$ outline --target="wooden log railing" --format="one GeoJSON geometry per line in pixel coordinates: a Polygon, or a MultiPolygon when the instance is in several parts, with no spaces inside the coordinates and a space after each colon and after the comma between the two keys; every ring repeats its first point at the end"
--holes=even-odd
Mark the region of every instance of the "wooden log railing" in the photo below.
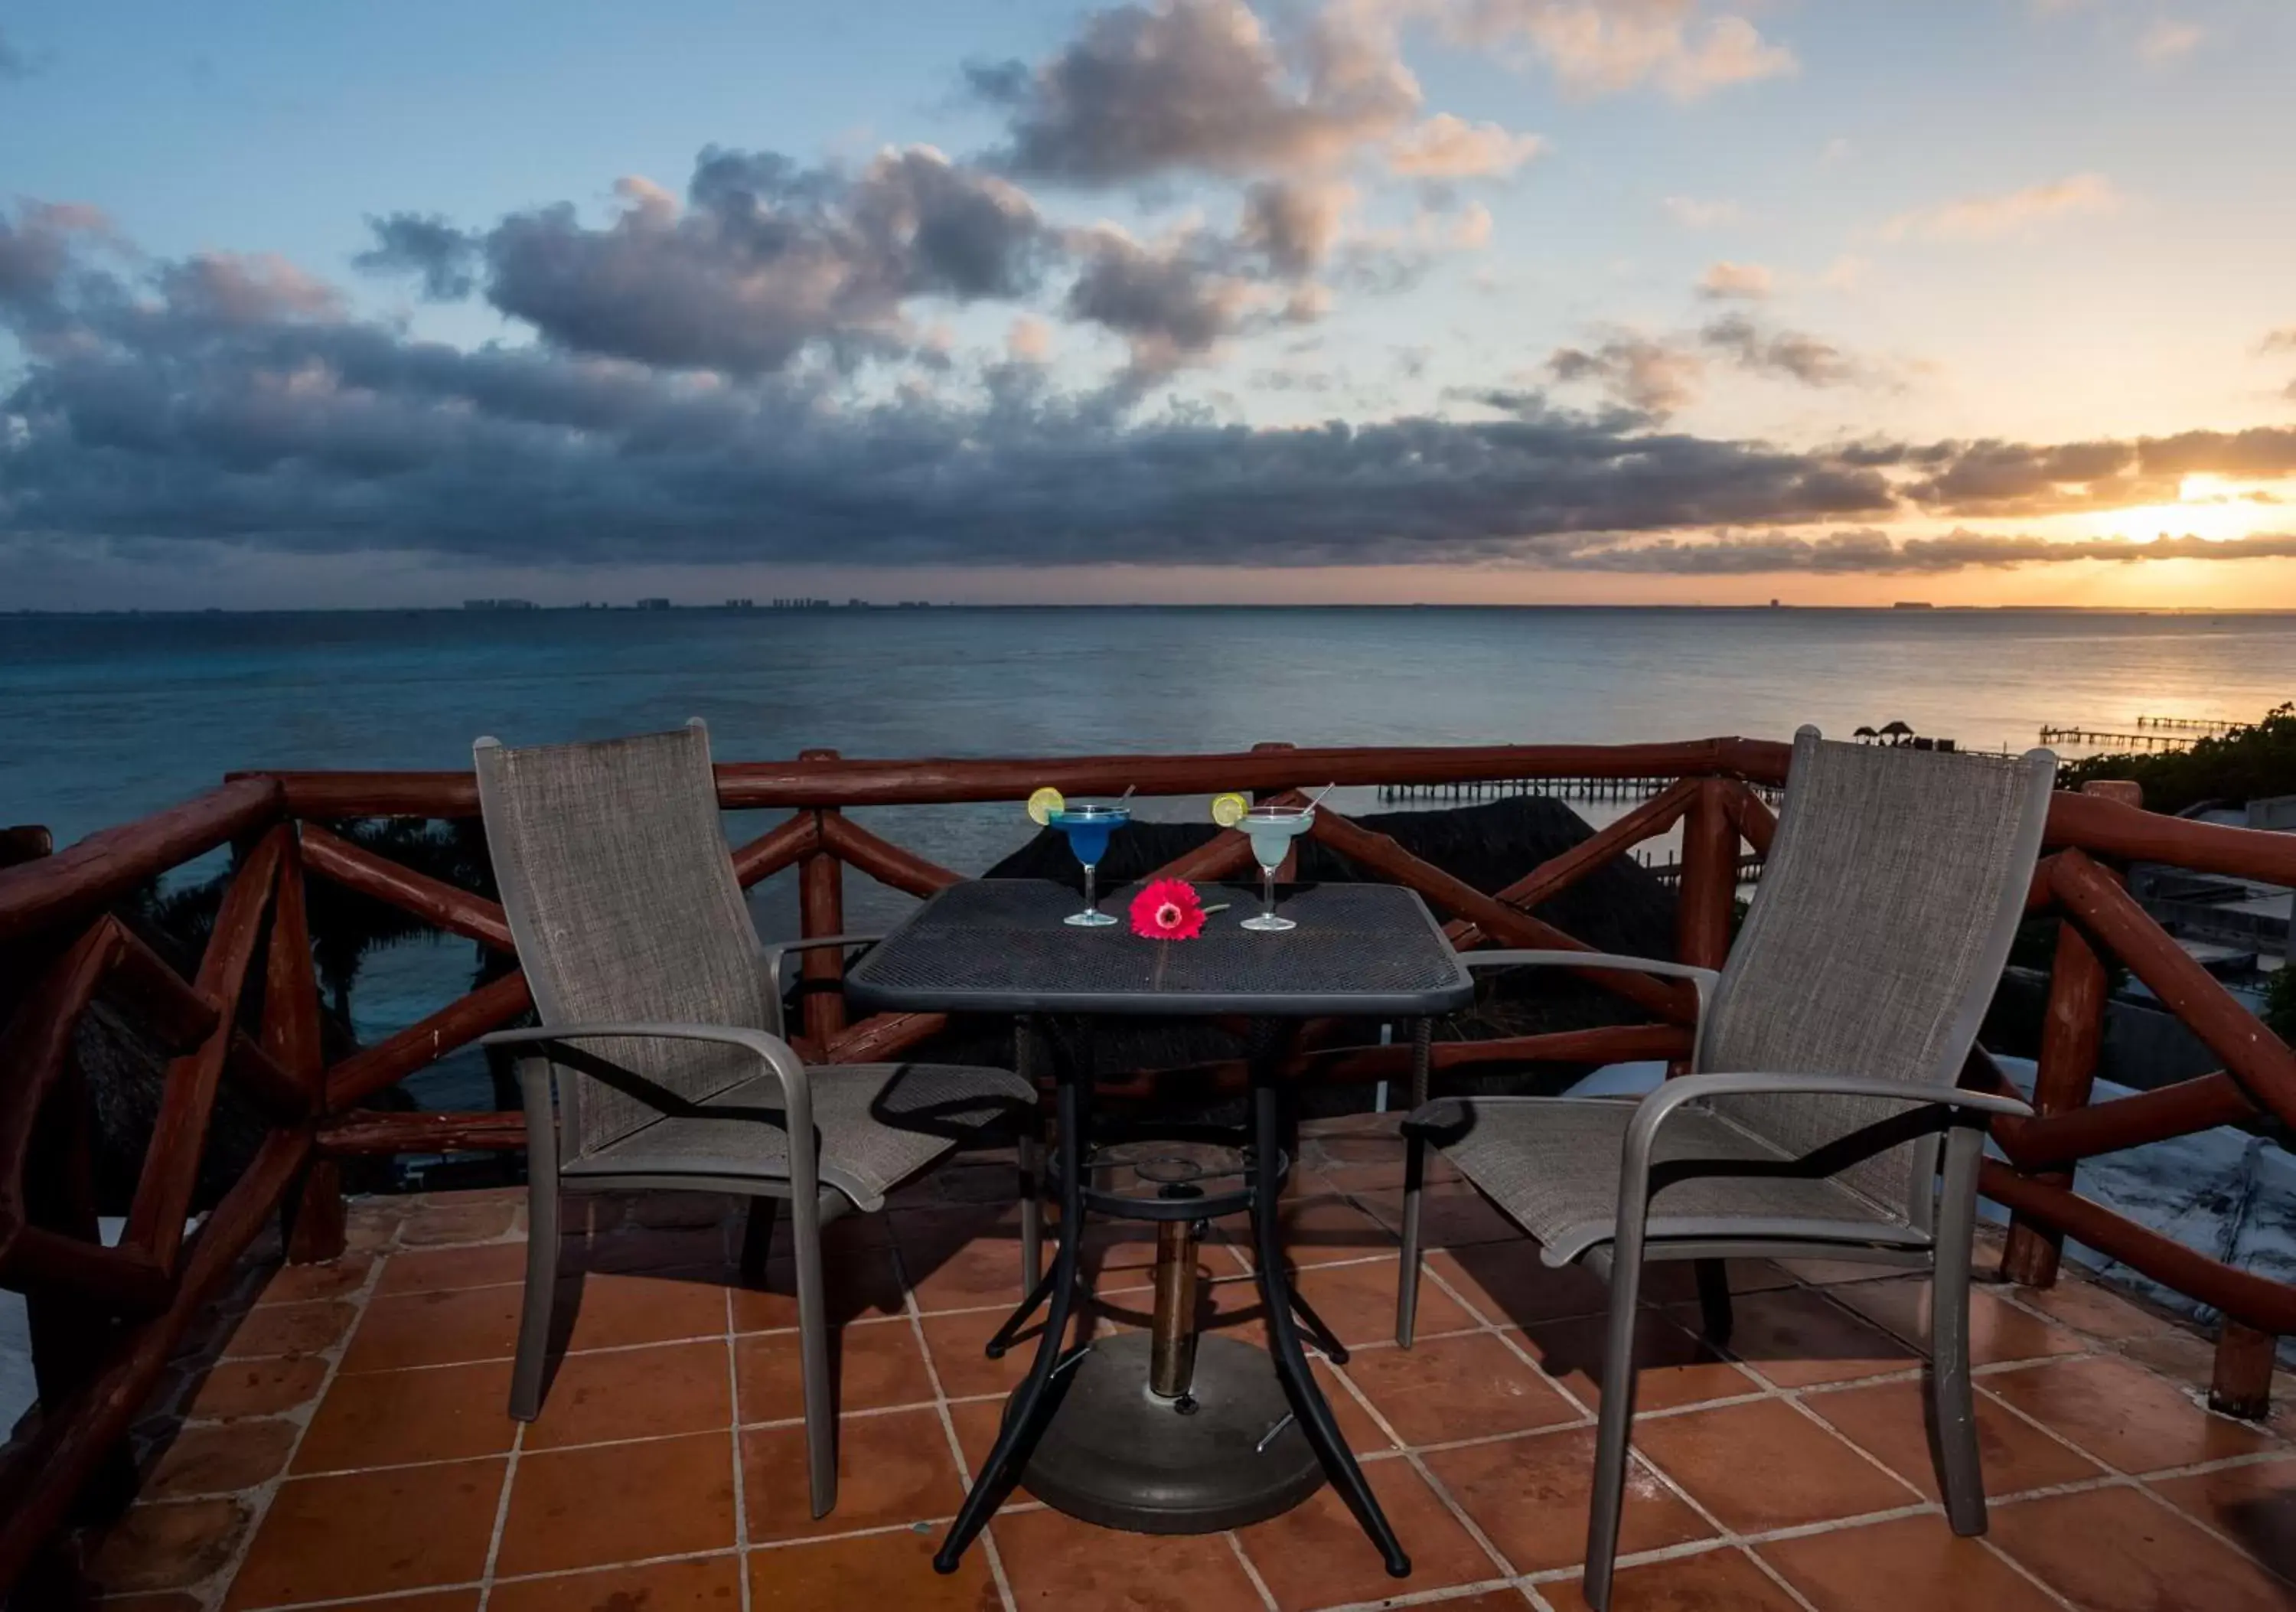
{"type": "MultiPolygon", "coordinates": [[[[469,773],[296,773],[235,776],[191,802],[53,853],[37,830],[11,830],[0,867],[0,954],[20,964],[0,999],[0,1283],[29,1296],[42,1405],[32,1432],[0,1468],[0,1591],[18,1575],[77,1494],[115,1466],[122,1435],[201,1304],[274,1213],[285,1215],[291,1258],[327,1258],[341,1246],[339,1163],[357,1155],[521,1148],[519,1114],[390,1114],[362,1104],[531,1008],[525,980],[513,967],[398,1032],[327,1064],[322,1053],[306,882],[320,878],[506,955],[512,945],[499,903],[374,855],[330,826],[364,818],[472,818],[479,808],[469,773]],[[169,1057],[159,1118],[119,1246],[96,1239],[85,1096],[70,1051],[79,1018],[99,999],[128,1014],[169,1057]],[[228,843],[236,862],[206,950],[186,979],[137,933],[119,904],[142,885],[228,843]],[[229,1081],[273,1126],[253,1161],[189,1238],[183,1233],[216,1095],[229,1081]]],[[[2276,1336],[2296,1334],[2296,1287],[2221,1264],[2078,1196],[2080,1160],[2259,1116],[2296,1125],[2296,1056],[2184,953],[2125,892],[2120,873],[2136,859],[2296,886],[2296,837],[2164,818],[2122,797],[2062,794],[2052,801],[2047,854],[2032,884],[2031,909],[2066,917],[2050,989],[2036,1118],[1996,1127],[2006,1161],[1986,1165],[1984,1190],[2013,1213],[2008,1273],[2030,1283],[2054,1280],[2061,1240],[2070,1235],[2222,1312],[2218,1402],[2260,1413],[2276,1336]],[[2219,1072],[2106,1104],[2091,1102],[2106,957],[2125,963],[2224,1063],[2219,1072]]],[[[720,806],[789,814],[732,853],[742,885],[794,870],[803,934],[842,930],[846,869],[924,897],[961,877],[852,821],[850,807],[1022,799],[1046,783],[1072,793],[1208,794],[1234,788],[1275,799],[1300,787],[1620,777],[1674,780],[1603,830],[1493,893],[1475,889],[1333,810],[1319,811],[1316,836],[1365,873],[1414,887],[1445,919],[1454,945],[1585,949],[1537,910],[1639,844],[1681,829],[1677,951],[1715,966],[1727,955],[1741,851],[1768,854],[1778,818],[1759,791],[1784,782],[1787,745],[1728,737],[1665,745],[1302,749],[1275,745],[1218,754],[979,761],[870,761],[810,751],[793,761],[720,765],[720,806]]],[[[1584,976],[1646,1014],[1650,1022],[1437,1046],[1439,1070],[1545,1059],[1687,1058],[1692,1003],[1680,985],[1643,975],[1591,971],[1584,976]]],[[[898,1058],[944,1030],[943,1016],[893,1014],[848,1021],[834,950],[807,958],[799,1038],[808,1056],[833,1063],[898,1058]]],[[[1299,1079],[1369,1083],[1403,1073],[1407,1048],[1334,1046],[1324,1026],[1293,1059],[1299,1079]]],[[[1245,837],[1226,830],[1157,872],[1199,881],[1234,877],[1251,867],[1245,837]]],[[[1242,1066],[1215,1064],[1113,1082],[1119,1093],[1178,1078],[1218,1092],[1241,1081],[1242,1066]]]]}

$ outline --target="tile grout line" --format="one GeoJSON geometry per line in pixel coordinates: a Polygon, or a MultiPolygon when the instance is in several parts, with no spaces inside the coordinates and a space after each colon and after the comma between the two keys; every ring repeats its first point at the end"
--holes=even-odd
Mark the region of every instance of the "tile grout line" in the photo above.
{"type": "MultiPolygon", "coordinates": [[[[742,1435],[742,1412],[738,1363],[738,1345],[734,1317],[734,1288],[729,1285],[722,1297],[726,1321],[726,1365],[728,1385],[730,1419],[729,1436],[739,1607],[742,1612],[750,1612],[752,1595],[749,1566],[745,1462],[742,1435]]],[[[770,1205],[770,1200],[751,1199],[749,1213],[770,1205]]]]}
{"type": "MultiPolygon", "coordinates": [[[[320,1354],[327,1362],[319,1385],[308,1401],[287,1414],[297,1429],[278,1474],[252,1491],[248,1524],[236,1547],[209,1578],[200,1593],[203,1607],[213,1609],[227,1599],[282,1487],[291,1479],[295,1460],[332,1386],[340,1373],[340,1364],[365,1316],[366,1306],[389,1258],[389,1250],[378,1250],[364,1279],[357,1290],[356,1315],[342,1337],[320,1354]]],[[[287,1269],[283,1238],[280,1270],[287,1269]]],[[[207,1368],[210,1372],[222,1363],[220,1356],[207,1368]]],[[[178,1419],[178,1431],[189,1423],[188,1419],[178,1419]]]]}
{"type": "MultiPolygon", "coordinates": [[[[963,1488],[969,1494],[973,1476],[955,1427],[952,1405],[922,1327],[922,1318],[906,1270],[906,1262],[895,1243],[889,1252],[904,1299],[903,1316],[931,1385],[934,1406],[963,1488]]],[[[976,1542],[983,1550],[1002,1612],[1018,1612],[1016,1600],[990,1528],[984,1526],[976,1542]]]]}
{"type": "MultiPolygon", "coordinates": [[[[2273,1433],[2261,1429],[2268,1446],[2238,1454],[2155,1469],[2149,1476],[2122,1471],[2092,1455],[2087,1449],[2031,1414],[1988,1392],[1986,1398],[2021,1421],[2040,1431],[2048,1440],[2096,1463],[2099,1476],[2068,1485],[2045,1486],[2000,1498],[1999,1504],[2018,1505],[2061,1494],[2073,1494],[2114,1487],[2136,1487],[2151,1502],[2181,1519],[2194,1524],[2210,1538],[2252,1565],[2261,1565],[2257,1557],[2244,1545],[2220,1534],[2206,1521],[2175,1505],[2150,1485],[2152,1480],[2200,1476],[2285,1460],[2291,1452],[2284,1442],[2273,1433]]],[[[390,1261],[411,1253],[428,1253],[434,1248],[481,1247],[518,1242],[515,1237],[502,1238],[481,1243],[406,1246],[397,1244],[398,1228],[392,1229],[393,1243],[374,1251],[374,1270],[369,1272],[361,1287],[342,1296],[351,1300],[357,1312],[343,1340],[330,1350],[311,1352],[326,1357],[327,1367],[315,1397],[283,1418],[296,1426],[296,1434],[288,1456],[290,1466],[309,1431],[310,1420],[338,1378],[372,1374],[343,1370],[352,1341],[367,1320],[369,1302],[380,1297],[416,1297],[420,1293],[381,1295],[376,1290],[390,1261]]],[[[1894,1469],[1824,1419],[1822,1403],[1826,1394],[1919,1378],[1924,1368],[1918,1363],[1911,1367],[1833,1383],[1808,1384],[1796,1388],[1773,1383],[1759,1374],[1759,1367],[1747,1367],[1759,1391],[1746,1395],[1714,1401],[1702,1401],[1664,1411],[1644,1413],[1652,1416],[1682,1415],[1774,1397],[1789,1400],[1801,1415],[1851,1445],[1870,1464],[1896,1478],[1894,1469]]],[[[2194,1397],[2188,1386],[2168,1372],[2089,1337],[2082,1329],[2017,1302],[2014,1289],[2003,1289],[1997,1295],[2010,1307],[2085,1340],[2083,1348],[2070,1354],[2041,1355],[2017,1361],[1997,1361],[1975,1369],[1980,1379],[2022,1371],[2033,1371],[2092,1359],[2120,1359],[2177,1390],[2178,1396],[2189,1402],[2194,1397]]],[[[1741,1535],[1723,1528],[1715,1538],[1680,1547],[1670,1552],[1647,1553],[1624,1560],[1637,1563],[1701,1554],[1725,1548],[1735,1548],[1756,1556],[1757,1563],[1774,1579],[1779,1576],[1754,1550],[1755,1545],[1815,1534],[1848,1530],[1903,1517],[1935,1513],[1939,1508],[1932,1502],[1898,1509],[1751,1535],[1741,1535]]],[[[879,1320],[906,1320],[933,1384],[932,1404],[942,1421],[944,1435],[963,1469],[962,1444],[956,1440],[951,1411],[953,1404],[994,1399],[994,1394],[968,1396],[963,1402],[949,1399],[922,1333],[922,1322],[927,1315],[908,1287],[897,1249],[888,1246],[902,1285],[903,1308],[901,1315],[859,1319],[862,1325],[879,1320]]],[[[1477,1323],[1450,1333],[1428,1335],[1430,1338],[1470,1336],[1478,1331],[1496,1332],[1510,1353],[1523,1362],[1537,1378],[1554,1388],[1565,1403],[1578,1405],[1578,1397],[1529,1356],[1512,1331],[1523,1336],[1529,1329],[1484,1318],[1482,1311],[1462,1296],[1458,1289],[1439,1271],[1430,1268],[1424,1273],[1434,1276],[1439,1287],[1456,1301],[1477,1323]]],[[[1570,1431],[1569,1423],[1546,1427],[1527,1429],[1448,1444],[1421,1446],[1404,1445],[1397,1451],[1380,1452],[1383,1455],[1404,1454],[1459,1519],[1480,1540],[1480,1534],[1418,1458],[1423,1452],[1470,1444],[1491,1443],[1570,1431]]],[[[255,1492],[262,1497],[252,1508],[247,1531],[226,1568],[211,1576],[204,1594],[211,1603],[218,1575],[225,1592],[242,1565],[280,1486],[289,1479],[284,1472],[255,1492]]],[[[522,1448],[522,1428],[516,1435],[507,1460],[502,1501],[498,1503],[496,1535],[490,1546],[485,1577],[480,1587],[488,1595],[496,1578],[494,1557],[498,1549],[519,1453],[522,1448]]],[[[1831,1285],[1798,1279],[1787,1291],[1815,1291],[1833,1310],[1846,1316],[1852,1323],[1894,1335],[1892,1330],[1848,1304],[1831,1291],[1831,1285]]],[[[1450,1586],[1413,1596],[1406,1601],[1392,1599],[1361,1605],[1410,1605],[1434,1604],[1481,1592],[1472,1586],[1450,1586]]],[[[1548,1604],[1533,1585],[1562,1581],[1583,1573],[1583,1563],[1580,1567],[1528,1576],[1513,1585],[1535,1605],[1544,1607],[1548,1604]]],[[[1983,1547],[2023,1578],[2041,1588],[2053,1602],[2062,1605],[2064,1599],[1990,1540],[1982,1540],[1983,1547]]],[[[1351,1396],[1392,1439],[1393,1431],[1360,1387],[1343,1373],[1334,1372],[1351,1396]]],[[[740,1432],[741,1424],[738,1384],[734,1382],[734,1435],[737,1508],[741,1508],[740,1432]]],[[[1326,1262],[1326,1266],[1333,1268],[1367,1265],[1394,1259],[1395,1250],[1390,1248],[1353,1258],[1326,1262]]],[[[736,1543],[734,1549],[737,1562],[754,1548],[746,1540],[746,1509],[737,1509],[736,1543]]],[[[739,1335],[729,1296],[726,1334],[729,1374],[737,1373],[733,1355],[734,1339],[739,1335]]],[[[882,1528],[855,1530],[850,1534],[774,1542],[780,1543],[812,1543],[826,1538],[849,1538],[898,1530],[882,1528]]],[[[1009,1308],[1002,1304],[986,1304],[931,1312],[936,1315],[995,1312],[1009,1308]]],[[[1001,1598],[1008,1608],[1013,1605],[1012,1593],[999,1563],[994,1563],[993,1542],[983,1542],[990,1546],[1001,1598]]],[[[628,1352],[685,1341],[700,1342],[696,1340],[657,1339],[640,1344],[611,1346],[613,1352],[628,1352]]],[[[1669,1489],[1676,1491],[1701,1516],[1711,1516],[1661,1472],[1657,1475],[1669,1489]]],[[[1257,1573],[1241,1542],[1231,1535],[1231,1547],[1256,1579],[1257,1573]]],[[[349,1468],[346,1471],[390,1470],[435,1463],[401,1463],[396,1467],[349,1468]]],[[[913,1406],[876,1408],[862,1414],[881,1414],[896,1410],[922,1408],[922,1401],[913,1406]]],[[[225,1358],[246,1361],[272,1356],[219,1357],[208,1362],[210,1369],[225,1358]]],[[[760,1335],[793,1332],[795,1328],[760,1328],[760,1335]]],[[[638,1439],[599,1441],[602,1444],[649,1442],[638,1439]]],[[[1780,1579],[1788,1594],[1806,1605],[1800,1594],[1780,1579]]],[[[1129,1287],[1111,1290],[1103,1298],[1136,1290],[1129,1287]]],[[[236,1319],[242,1323],[256,1309],[266,1307],[257,1304],[236,1319]]],[[[477,1289],[496,1286],[510,1287],[517,1284],[477,1284],[477,1289]]],[[[293,1301],[316,1304],[333,1300],[293,1301]]],[[[1657,1468],[1645,1460],[1644,1465],[1655,1472],[1657,1468]]],[[[396,1591],[385,1599],[402,1599],[396,1591]]],[[[297,1478],[321,1475],[294,1474],[297,1478]]],[[[404,1592],[413,1594],[429,1592],[425,1590],[404,1592]]],[[[744,1573],[744,1597],[749,1593],[744,1573]]],[[[1249,1279],[1248,1272],[1234,1279],[1249,1279]]],[[[467,1291],[475,1289],[441,1289],[445,1291],[467,1291]]],[[[200,1498],[184,1495],[169,1499],[200,1498]]],[[[414,1367],[393,1369],[422,1369],[414,1367]]]]}
{"type": "Polygon", "coordinates": [[[2218,1528],[2210,1522],[2191,1514],[2160,1494],[2143,1478],[2131,1478],[2132,1486],[2152,1503],[2188,1522],[2210,1536],[2232,1548],[2251,1560],[2268,1575],[2279,1579],[2284,1583],[2292,1582],[2286,1574],[2218,1528]]]}
{"type": "Polygon", "coordinates": [[[1280,1612],[1279,1603],[1244,1547],[1236,1529],[1222,1531],[1231,1552],[1260,1599],[1264,1612],[1280,1612]]]}
{"type": "MultiPolygon", "coordinates": [[[[1398,1450],[1443,1507],[1508,1579],[1518,1576],[1511,1561],[1422,1459],[1418,1450],[1408,1443],[1342,1366],[1324,1357],[1332,1377],[1398,1450]]],[[[1479,1313],[1461,1298],[1438,1273],[1426,1271],[1423,1260],[1422,1273],[1434,1277],[1439,1287],[1472,1316],[1479,1313]]],[[[1565,1392],[1565,1402],[1575,1404],[1576,1401],[1565,1392]]],[[[1405,1279],[1398,1259],[1398,1280],[1405,1279]]]]}
{"type": "Polygon", "coordinates": [[[508,1516],[524,1437],[529,1424],[518,1421],[514,1427],[488,1550],[481,1570],[478,1612],[485,1612],[488,1603],[508,1516]]]}

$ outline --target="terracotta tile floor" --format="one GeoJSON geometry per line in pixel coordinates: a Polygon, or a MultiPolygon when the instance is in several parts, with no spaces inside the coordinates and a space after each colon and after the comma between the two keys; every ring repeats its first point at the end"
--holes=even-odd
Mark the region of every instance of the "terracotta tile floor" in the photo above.
{"type": "MultiPolygon", "coordinates": [[[[933,1575],[928,1559],[1029,1351],[989,1362],[980,1347],[1021,1288],[1007,1166],[969,1157],[901,1194],[886,1215],[842,1221],[828,1239],[843,1435],[840,1506],[810,1517],[787,1258],[764,1294],[733,1287],[738,1228],[722,1200],[676,1197],[589,1205],[564,1262],[580,1307],[541,1419],[520,1428],[503,1411],[524,1258],[520,1195],[470,1192],[355,1204],[350,1253],[327,1267],[251,1266],[138,1429],[144,1491],[124,1517],[78,1542],[104,1607],[199,1612],[326,1605],[399,1612],[864,1608],[865,1612],[1123,1608],[1290,1612],[1396,1604],[1469,1612],[1575,1608],[1600,1373],[1602,1286],[1581,1271],[1554,1272],[1447,1180],[1412,1353],[1391,1344],[1398,1144],[1367,1118],[1313,1127],[1286,1220],[1302,1239],[1303,1288],[1355,1355],[1317,1373],[1417,1567],[1408,1583],[1390,1581],[1331,1490],[1283,1517],[1225,1535],[1155,1539],[1095,1529],[1017,1495],[953,1578],[933,1575]]],[[[1975,1296],[1980,1428],[1994,1512],[1986,1539],[1956,1540],[1936,1507],[1919,1383],[1924,1284],[1850,1264],[1742,1265],[1735,1338],[1719,1353],[1703,1345],[1685,1272],[1651,1282],[1620,1612],[1941,1612],[1948,1608],[2238,1612],[2296,1608],[2296,1425],[2281,1403],[2278,1431],[2210,1414],[2190,1378],[2203,1344],[2142,1305],[2074,1279],[2046,1294],[1987,1285],[1975,1296]]],[[[1087,1245],[1106,1328],[1136,1325],[1148,1306],[1149,1231],[1096,1224],[1087,1245]]],[[[1232,1235],[1201,1251],[1210,1324],[1259,1336],[1248,1253],[1232,1235]]]]}

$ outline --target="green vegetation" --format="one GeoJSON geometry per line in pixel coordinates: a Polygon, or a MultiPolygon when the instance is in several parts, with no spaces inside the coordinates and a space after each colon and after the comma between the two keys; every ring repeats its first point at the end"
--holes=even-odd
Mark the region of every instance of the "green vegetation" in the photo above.
{"type": "Polygon", "coordinates": [[[2296,967],[2284,966],[2273,973],[2266,990],[2266,1004],[2262,1017],[2267,1028],[2284,1041],[2296,1046],[2296,967]]]}
{"type": "Polygon", "coordinates": [[[2094,779],[2130,779],[2141,784],[2147,810],[2173,814],[2206,801],[2237,805],[2254,798],[2296,794],[2296,704],[2283,703],[2255,724],[2235,728],[2220,736],[2201,738],[2186,748],[2161,753],[2103,755],[2063,764],[2060,770],[2060,786],[2075,789],[2094,779]]]}

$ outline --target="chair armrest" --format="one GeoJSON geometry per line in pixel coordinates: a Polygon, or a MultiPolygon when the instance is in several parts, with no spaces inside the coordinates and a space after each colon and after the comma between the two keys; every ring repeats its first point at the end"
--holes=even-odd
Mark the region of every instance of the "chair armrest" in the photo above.
{"type": "Polygon", "coordinates": [[[876,943],[885,938],[880,933],[835,933],[772,942],[762,946],[769,994],[777,1009],[784,996],[785,987],[782,973],[782,959],[787,953],[832,947],[864,946],[876,943]]]}
{"type": "Polygon", "coordinates": [[[1703,1098],[1767,1094],[1841,1095],[1957,1109],[1972,1113],[2030,1116],[2031,1106],[2014,1098],[1955,1087],[1916,1085],[1864,1077],[1818,1073],[1717,1073],[1686,1075],[1669,1081],[1641,1101],[1626,1133],[1622,1166],[1628,1180],[1646,1180],[1651,1152],[1660,1126],[1682,1106],[1703,1098]]]}
{"type": "Polygon", "coordinates": [[[1553,950],[1502,950],[1460,953],[1461,961],[1470,972],[1486,968],[1527,966],[1606,969],[1637,972],[1692,982],[1696,995],[1698,1024],[1701,1030],[1712,991],[1721,977],[1718,971],[1693,965],[1611,953],[1553,950]]]}
{"type": "Polygon", "coordinates": [[[1688,979],[1710,987],[1721,977],[1717,970],[1682,963],[1601,952],[1554,950],[1500,950],[1460,953],[1461,961],[1471,971],[1489,967],[1532,966],[1588,967],[1641,972],[1657,975],[1688,979]]]}
{"type": "MultiPolygon", "coordinates": [[[[597,1022],[564,1025],[532,1027],[496,1032],[480,1038],[481,1047],[534,1048],[545,1051],[554,1044],[594,1040],[693,1040],[740,1047],[755,1055],[776,1077],[783,1092],[788,1134],[792,1192],[817,1192],[816,1147],[809,1145],[814,1137],[808,1071],[792,1048],[778,1036],[742,1027],[675,1022],[597,1022]]],[[[533,1094],[529,1090],[529,1127],[533,1112],[533,1094]]],[[[526,1071],[521,1070],[521,1084],[527,1083],[526,1071]]]]}

